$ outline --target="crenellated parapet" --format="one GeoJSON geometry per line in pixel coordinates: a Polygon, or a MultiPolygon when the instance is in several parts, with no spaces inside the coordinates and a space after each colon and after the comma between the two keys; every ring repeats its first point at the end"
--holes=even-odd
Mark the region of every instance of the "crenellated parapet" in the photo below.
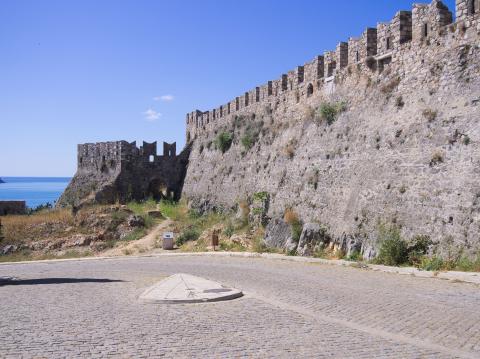
{"type": "MultiPolygon", "coordinates": [[[[141,200],[149,197],[178,199],[180,195],[189,155],[189,149],[188,145],[180,154],[176,154],[176,143],[169,143],[163,142],[163,155],[157,155],[157,142],[150,143],[143,141],[141,146],[137,147],[136,142],[118,141],[111,142],[89,143],[78,145],[78,165],[77,172],[58,202],[58,206],[77,205],[90,202],[105,203],[126,202],[130,200],[141,200]]],[[[191,113],[188,120],[192,121],[191,113]]]]}
{"type": "Polygon", "coordinates": [[[415,43],[421,42],[433,36],[436,36],[441,29],[453,22],[453,14],[440,0],[435,0],[430,4],[414,4],[412,13],[413,33],[413,39],[415,43]]]}
{"type": "MultiPolygon", "coordinates": [[[[327,51],[322,55],[318,55],[311,61],[283,74],[278,78],[256,87],[248,91],[229,102],[211,111],[203,112],[197,110],[187,115],[187,144],[198,135],[226,117],[230,118],[238,112],[245,111],[256,105],[261,104],[269,106],[284,102],[297,103],[307,99],[317,91],[322,90],[324,94],[329,95],[333,93],[335,87],[333,81],[337,75],[344,74],[346,69],[352,65],[356,65],[360,71],[376,71],[381,72],[398,57],[402,57],[404,51],[415,51],[415,46],[429,45],[429,40],[442,36],[446,33],[445,28],[453,23],[453,13],[439,0],[434,0],[429,4],[414,4],[412,11],[398,11],[390,22],[377,23],[377,28],[367,28],[358,38],[351,38],[345,42],[339,42],[334,51],[327,51]]],[[[480,0],[456,0],[457,23],[462,23],[461,29],[477,26],[480,16],[480,0]]]]}
{"type": "Polygon", "coordinates": [[[457,21],[470,21],[478,19],[480,16],[480,0],[456,0],[456,17],[457,21]]]}

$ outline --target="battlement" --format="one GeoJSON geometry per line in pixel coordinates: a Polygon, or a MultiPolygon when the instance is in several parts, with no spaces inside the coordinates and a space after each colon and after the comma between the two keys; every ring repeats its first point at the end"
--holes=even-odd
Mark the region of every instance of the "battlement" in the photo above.
{"type": "Polygon", "coordinates": [[[79,171],[94,171],[106,173],[116,172],[121,170],[123,164],[130,162],[135,162],[154,163],[176,158],[176,143],[169,144],[163,141],[163,155],[157,155],[157,142],[150,143],[143,141],[142,146],[137,147],[136,142],[130,143],[126,141],[115,141],[111,142],[107,142],[79,144],[77,154],[77,163],[79,171]]]}
{"type": "Polygon", "coordinates": [[[77,172],[58,202],[57,206],[78,205],[90,202],[104,203],[125,202],[132,200],[141,200],[151,197],[158,199],[165,198],[177,200],[180,196],[189,156],[189,146],[186,146],[180,154],[176,154],[176,143],[169,143],[163,142],[163,155],[157,155],[157,141],[150,143],[143,141],[141,146],[137,147],[136,142],[119,141],[78,144],[78,165],[77,172]]]}
{"type": "MultiPolygon", "coordinates": [[[[196,110],[186,115],[186,135],[187,143],[191,142],[196,136],[211,127],[218,121],[258,104],[269,105],[281,102],[290,101],[294,103],[305,101],[315,92],[320,91],[328,95],[332,94],[335,88],[334,83],[335,78],[340,75],[345,75],[347,68],[355,64],[360,71],[374,71],[381,72],[391,63],[402,57],[407,51],[415,51],[415,46],[419,47],[433,39],[443,36],[447,33],[446,27],[453,24],[453,13],[439,0],[434,0],[429,4],[414,4],[411,11],[398,11],[390,22],[384,23],[378,23],[376,28],[367,28],[358,38],[351,38],[344,42],[339,42],[335,50],[327,51],[322,55],[318,55],[311,61],[283,74],[277,79],[268,82],[242,94],[226,104],[210,111],[196,110]]],[[[475,26],[479,23],[480,11],[480,0],[457,0],[455,12],[457,16],[455,26],[450,28],[450,31],[461,31],[475,26]]]]}

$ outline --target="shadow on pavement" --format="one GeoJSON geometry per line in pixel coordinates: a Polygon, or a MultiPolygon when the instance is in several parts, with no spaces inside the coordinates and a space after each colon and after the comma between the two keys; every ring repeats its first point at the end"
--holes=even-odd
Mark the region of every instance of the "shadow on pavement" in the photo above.
{"type": "Polygon", "coordinates": [[[52,278],[30,279],[6,278],[0,278],[0,286],[13,285],[35,285],[58,284],[86,283],[104,283],[121,282],[125,282],[122,280],[117,280],[94,278],[52,278]]]}

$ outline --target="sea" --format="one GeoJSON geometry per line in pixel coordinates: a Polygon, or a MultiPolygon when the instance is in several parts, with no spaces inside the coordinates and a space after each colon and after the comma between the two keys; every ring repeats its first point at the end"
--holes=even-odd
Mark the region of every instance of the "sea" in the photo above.
{"type": "Polygon", "coordinates": [[[49,203],[54,205],[72,178],[66,177],[0,177],[5,183],[0,183],[0,200],[25,200],[28,207],[35,208],[40,205],[49,203]]]}

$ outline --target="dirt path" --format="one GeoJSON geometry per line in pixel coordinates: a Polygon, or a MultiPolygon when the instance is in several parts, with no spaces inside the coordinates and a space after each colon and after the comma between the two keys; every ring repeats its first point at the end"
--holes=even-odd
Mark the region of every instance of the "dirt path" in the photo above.
{"type": "Polygon", "coordinates": [[[167,230],[173,223],[170,219],[166,219],[159,224],[155,227],[145,236],[135,241],[127,242],[116,247],[108,250],[99,254],[102,256],[121,256],[135,254],[141,254],[141,253],[162,251],[161,247],[159,247],[160,239],[163,232],[167,230]]]}

